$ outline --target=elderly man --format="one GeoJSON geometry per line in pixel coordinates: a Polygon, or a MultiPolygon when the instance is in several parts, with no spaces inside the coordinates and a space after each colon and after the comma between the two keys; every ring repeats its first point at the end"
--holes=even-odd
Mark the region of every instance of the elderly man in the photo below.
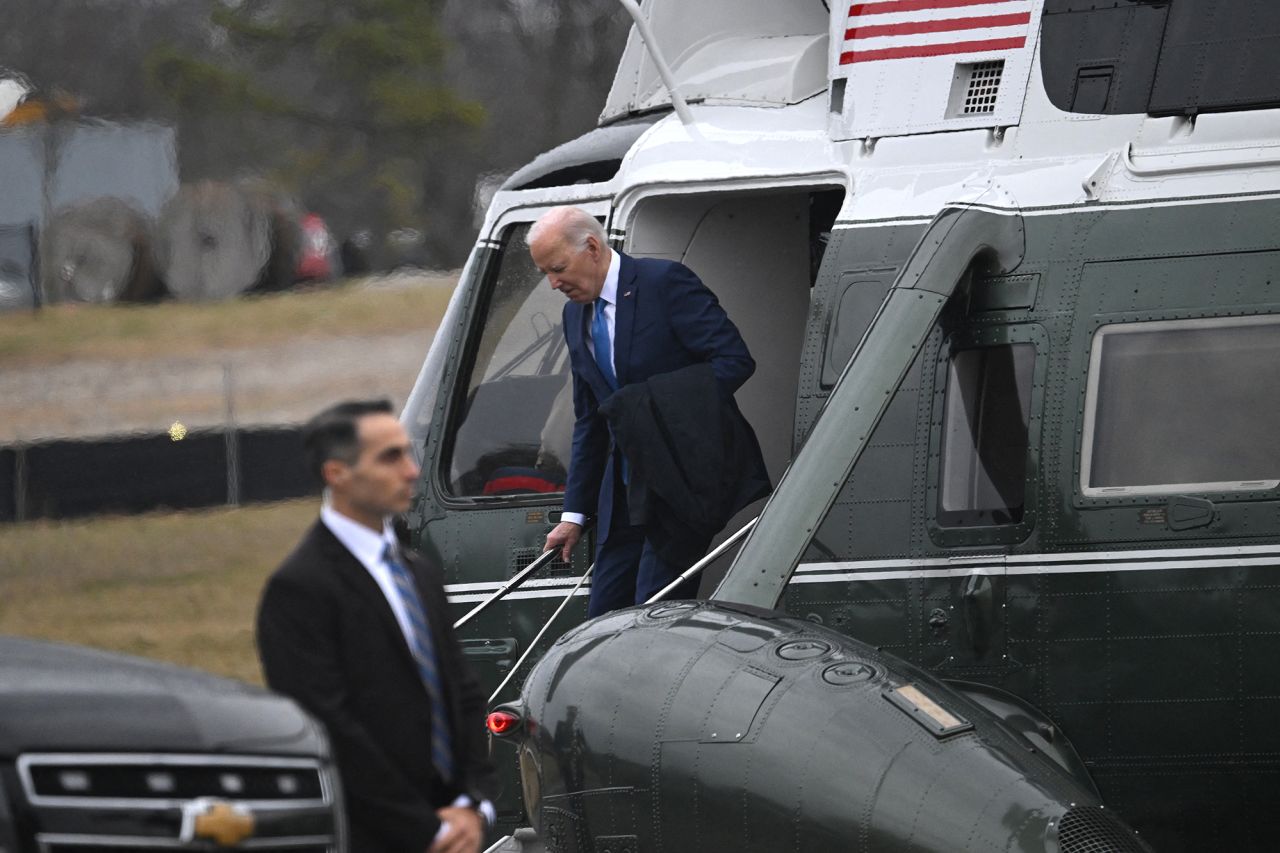
{"type": "MultiPolygon", "coordinates": [[[[547,536],[546,549],[561,548],[565,560],[581,536],[586,517],[594,511],[597,519],[597,555],[589,603],[590,617],[643,601],[666,586],[705,552],[712,534],[704,530],[657,542],[651,525],[635,519],[627,500],[637,494],[627,488],[635,455],[620,453],[617,436],[600,408],[620,389],[702,364],[710,367],[711,392],[750,434],[733,401],[733,394],[754,372],[755,364],[738,331],[714,296],[688,268],[676,262],[631,257],[610,249],[599,221],[581,209],[561,206],[544,214],[528,232],[531,259],[553,287],[569,299],[563,310],[563,328],[571,359],[575,420],[562,521],[547,536]]],[[[750,435],[740,478],[767,485],[767,477],[754,435],[750,435]]],[[[665,439],[693,447],[707,437],[688,432],[665,439]]],[[[675,597],[693,597],[696,581],[677,591],[675,597]]]]}
{"type": "Polygon", "coordinates": [[[369,853],[477,853],[483,839],[482,813],[492,821],[491,774],[483,725],[484,699],[453,633],[440,570],[412,552],[401,550],[391,531],[389,516],[407,509],[420,471],[411,456],[409,439],[386,400],[337,404],[313,418],[303,432],[309,463],[327,491],[318,520],[267,583],[258,614],[258,646],[268,686],[291,697],[325,724],[336,756],[349,820],[351,850],[369,853]]]}

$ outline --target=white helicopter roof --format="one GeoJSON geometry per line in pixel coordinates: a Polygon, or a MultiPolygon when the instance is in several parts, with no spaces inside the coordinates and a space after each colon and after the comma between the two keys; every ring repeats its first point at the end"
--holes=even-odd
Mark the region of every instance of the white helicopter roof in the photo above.
{"type": "MultiPolygon", "coordinates": [[[[693,192],[732,187],[841,182],[850,189],[841,219],[867,221],[928,217],[966,185],[997,182],[1010,203],[1026,208],[1099,203],[1140,204],[1154,200],[1280,192],[1280,110],[1265,109],[1207,114],[1195,117],[1069,113],[1051,103],[1041,71],[1043,0],[714,0],[647,0],[641,8],[682,95],[691,103],[692,128],[668,113],[637,138],[616,178],[596,190],[616,194],[618,206],[651,192],[693,192]]],[[[660,109],[672,101],[637,31],[633,29],[601,120],[607,124],[625,116],[660,109]]]]}
{"type": "MultiPolygon", "coordinates": [[[[640,6],[654,34],[657,46],[673,72],[680,92],[687,101],[781,106],[798,102],[826,90],[829,17],[820,0],[647,0],[640,6]]],[[[672,101],[637,30],[633,26],[600,120],[603,124],[628,114],[669,106],[672,101]]]]}

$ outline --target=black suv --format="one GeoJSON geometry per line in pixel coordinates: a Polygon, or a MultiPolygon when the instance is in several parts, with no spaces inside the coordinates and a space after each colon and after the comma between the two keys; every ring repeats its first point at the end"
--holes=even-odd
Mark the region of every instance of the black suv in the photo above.
{"type": "Polygon", "coordinates": [[[0,637],[0,853],[119,853],[123,850],[209,850],[233,846],[296,853],[341,853],[345,851],[337,775],[323,729],[292,702],[248,685],[164,664],[77,647],[0,637]]]}

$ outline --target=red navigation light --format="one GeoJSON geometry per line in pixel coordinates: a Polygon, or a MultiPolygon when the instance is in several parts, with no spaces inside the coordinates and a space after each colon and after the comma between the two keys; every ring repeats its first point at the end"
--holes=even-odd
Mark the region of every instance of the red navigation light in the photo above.
{"type": "Polygon", "coordinates": [[[496,736],[501,737],[512,733],[519,727],[522,721],[520,716],[509,711],[503,710],[495,710],[486,717],[486,725],[489,731],[496,736]]]}

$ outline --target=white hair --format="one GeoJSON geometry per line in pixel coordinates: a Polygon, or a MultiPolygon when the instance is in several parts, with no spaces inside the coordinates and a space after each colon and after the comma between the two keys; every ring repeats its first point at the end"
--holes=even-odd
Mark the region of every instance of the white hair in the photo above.
{"type": "Polygon", "coordinates": [[[526,243],[530,246],[544,235],[559,235],[567,244],[580,250],[586,248],[589,237],[595,237],[601,246],[607,246],[607,240],[604,228],[596,218],[580,208],[572,206],[557,206],[544,213],[531,227],[526,236],[526,243]]]}

